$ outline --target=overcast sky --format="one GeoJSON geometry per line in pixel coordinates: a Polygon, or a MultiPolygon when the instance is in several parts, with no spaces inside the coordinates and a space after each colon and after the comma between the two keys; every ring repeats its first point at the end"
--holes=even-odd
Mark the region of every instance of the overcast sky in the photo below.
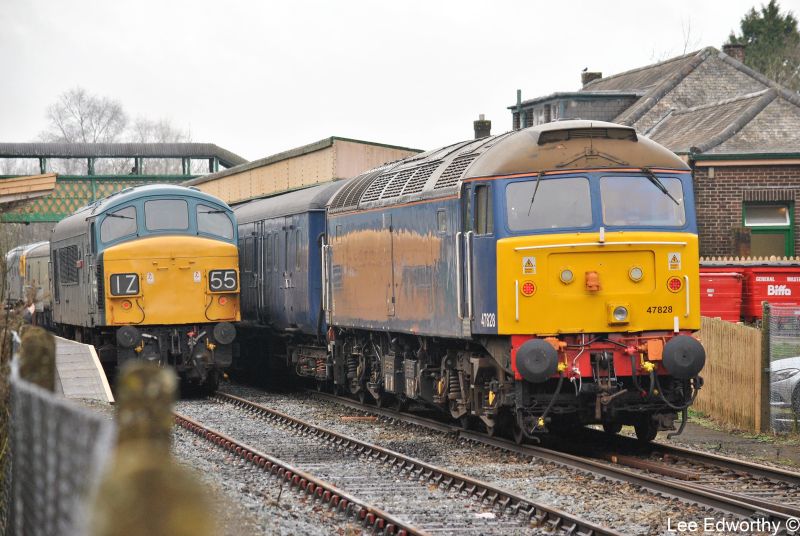
{"type": "MultiPolygon", "coordinates": [[[[45,110],[63,91],[76,86],[119,100],[131,117],[167,118],[176,126],[190,131],[193,141],[215,143],[248,159],[256,159],[334,135],[416,148],[429,149],[472,137],[472,122],[481,112],[492,121],[493,134],[509,130],[516,89],[522,89],[523,99],[579,88],[581,69],[614,74],[707,46],[720,47],[748,9],[762,4],[759,0],[505,1],[373,1],[101,0],[0,0],[0,142],[33,141],[45,126],[45,110]]],[[[781,8],[800,16],[800,0],[780,0],[781,8]]]]}

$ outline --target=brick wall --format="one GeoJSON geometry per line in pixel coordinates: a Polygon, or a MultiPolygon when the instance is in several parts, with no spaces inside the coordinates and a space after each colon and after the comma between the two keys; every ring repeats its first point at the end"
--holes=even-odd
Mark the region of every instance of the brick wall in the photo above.
{"type": "Polygon", "coordinates": [[[742,226],[743,203],[753,201],[757,202],[782,201],[792,202],[794,210],[794,255],[800,254],[800,165],[785,166],[730,166],[713,168],[713,178],[709,177],[709,167],[697,167],[694,172],[694,180],[701,256],[735,255],[732,232],[733,228],[742,226]]]}

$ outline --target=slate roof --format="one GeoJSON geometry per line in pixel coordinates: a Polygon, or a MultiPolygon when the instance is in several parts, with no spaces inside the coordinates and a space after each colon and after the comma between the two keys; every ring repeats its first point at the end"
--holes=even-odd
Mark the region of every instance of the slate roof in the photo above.
{"type": "Polygon", "coordinates": [[[579,91],[589,94],[600,92],[619,92],[640,93],[640,98],[612,121],[632,126],[640,133],[680,154],[718,155],[800,153],[800,96],[784,88],[712,46],[699,51],[590,82],[579,91]]]}

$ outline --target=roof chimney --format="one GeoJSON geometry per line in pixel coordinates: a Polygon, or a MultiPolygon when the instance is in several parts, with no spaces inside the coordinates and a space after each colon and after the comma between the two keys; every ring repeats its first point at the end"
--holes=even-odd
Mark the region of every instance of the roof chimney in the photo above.
{"type": "Polygon", "coordinates": [[[734,44],[732,43],[723,45],[723,52],[729,56],[739,61],[740,62],[744,63],[745,59],[745,49],[746,45],[742,44],[734,44]]]}
{"type": "Polygon", "coordinates": [[[473,122],[475,139],[485,138],[491,135],[491,120],[485,120],[484,114],[480,114],[479,119],[473,122]]]}
{"type": "Polygon", "coordinates": [[[581,77],[582,85],[584,86],[594,80],[602,78],[602,72],[587,72],[585,71],[581,73],[581,77]]]}

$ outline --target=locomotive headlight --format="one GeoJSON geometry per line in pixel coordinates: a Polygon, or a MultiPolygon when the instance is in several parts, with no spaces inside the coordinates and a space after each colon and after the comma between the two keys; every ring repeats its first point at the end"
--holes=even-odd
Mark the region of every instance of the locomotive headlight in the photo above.
{"type": "Polygon", "coordinates": [[[560,278],[561,282],[565,284],[569,284],[573,282],[574,278],[574,276],[573,272],[569,269],[563,269],[560,274],[560,278]]]}
{"type": "Polygon", "coordinates": [[[632,281],[637,282],[641,281],[643,277],[643,269],[637,266],[633,266],[629,271],[629,276],[632,281]]]}
{"type": "Polygon", "coordinates": [[[621,324],[629,322],[629,311],[628,304],[612,303],[607,304],[608,320],[609,324],[621,324]]]}

